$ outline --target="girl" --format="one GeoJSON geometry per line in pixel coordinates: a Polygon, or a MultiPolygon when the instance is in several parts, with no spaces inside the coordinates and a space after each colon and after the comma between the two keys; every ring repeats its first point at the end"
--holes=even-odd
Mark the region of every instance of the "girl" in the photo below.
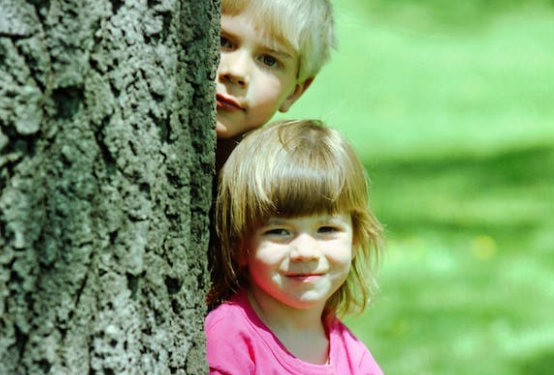
{"type": "Polygon", "coordinates": [[[243,375],[281,375],[285,374],[306,375],[378,375],[383,373],[366,347],[346,327],[336,315],[364,309],[374,287],[372,274],[366,275],[367,268],[377,259],[381,242],[381,227],[368,208],[368,192],[364,169],[351,148],[336,131],[323,127],[318,121],[288,121],[258,129],[246,136],[233,152],[221,171],[216,216],[219,241],[218,263],[221,268],[210,295],[211,303],[222,303],[206,317],[207,351],[210,374],[243,375]]]}

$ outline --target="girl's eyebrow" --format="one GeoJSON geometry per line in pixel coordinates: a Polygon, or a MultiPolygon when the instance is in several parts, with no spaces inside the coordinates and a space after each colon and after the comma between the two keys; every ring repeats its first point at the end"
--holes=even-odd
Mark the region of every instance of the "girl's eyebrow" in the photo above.
{"type": "Polygon", "coordinates": [[[277,217],[271,217],[266,221],[265,225],[277,225],[286,223],[286,219],[281,218],[277,217]]]}
{"type": "Polygon", "coordinates": [[[328,214],[326,215],[319,215],[321,219],[322,220],[326,221],[337,220],[342,220],[341,216],[339,215],[328,214]]]}
{"type": "MultiPolygon", "coordinates": [[[[328,215],[322,215],[317,219],[318,223],[342,223],[345,221],[340,216],[328,215]]],[[[279,225],[286,224],[288,219],[284,218],[276,217],[271,217],[266,221],[264,225],[279,225]]]]}
{"type": "Polygon", "coordinates": [[[327,223],[328,223],[336,225],[342,225],[346,224],[348,220],[346,220],[343,218],[339,216],[335,216],[329,215],[330,216],[325,216],[321,217],[320,223],[324,224],[327,223]]]}

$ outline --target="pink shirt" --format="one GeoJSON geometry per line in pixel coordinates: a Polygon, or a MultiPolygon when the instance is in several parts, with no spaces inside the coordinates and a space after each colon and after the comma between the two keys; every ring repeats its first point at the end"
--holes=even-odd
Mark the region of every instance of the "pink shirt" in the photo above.
{"type": "Polygon", "coordinates": [[[246,292],[242,290],[230,300],[209,313],[205,322],[205,327],[207,338],[207,357],[209,365],[209,375],[384,375],[369,351],[348,329],[340,320],[334,319],[329,328],[330,350],[329,363],[324,365],[318,365],[302,361],[289,353],[279,340],[259,318],[249,303],[246,292]]]}

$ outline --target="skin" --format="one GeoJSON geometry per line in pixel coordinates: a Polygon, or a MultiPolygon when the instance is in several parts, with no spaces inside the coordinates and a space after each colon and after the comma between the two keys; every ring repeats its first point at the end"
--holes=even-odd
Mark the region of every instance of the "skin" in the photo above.
{"type": "Polygon", "coordinates": [[[328,357],[328,340],[321,318],[326,302],[345,281],[349,273],[355,254],[353,243],[353,228],[350,214],[343,213],[336,215],[318,215],[289,218],[272,217],[255,231],[249,243],[249,255],[243,261],[248,268],[250,280],[250,297],[252,305],[264,323],[268,325],[289,351],[299,358],[309,362],[321,364],[326,362],[328,357]]]}
{"type": "Polygon", "coordinates": [[[285,44],[273,39],[257,27],[248,12],[246,11],[234,16],[222,15],[221,24],[221,59],[217,70],[216,81],[217,123],[216,130],[218,138],[234,138],[247,131],[265,125],[277,111],[286,112],[311,84],[312,78],[300,83],[297,79],[299,60],[298,53],[285,44]]]}

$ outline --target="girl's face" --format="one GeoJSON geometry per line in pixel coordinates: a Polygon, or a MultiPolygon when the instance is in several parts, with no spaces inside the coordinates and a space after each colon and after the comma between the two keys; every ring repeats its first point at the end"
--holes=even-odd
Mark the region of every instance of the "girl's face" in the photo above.
{"type": "Polygon", "coordinates": [[[335,215],[316,215],[291,218],[272,217],[254,232],[249,242],[250,250],[246,260],[250,277],[250,286],[257,299],[262,298],[269,299],[285,307],[300,309],[323,308],[326,302],[339,288],[345,281],[349,273],[355,253],[353,246],[353,226],[350,214],[344,213],[335,215]]]}

